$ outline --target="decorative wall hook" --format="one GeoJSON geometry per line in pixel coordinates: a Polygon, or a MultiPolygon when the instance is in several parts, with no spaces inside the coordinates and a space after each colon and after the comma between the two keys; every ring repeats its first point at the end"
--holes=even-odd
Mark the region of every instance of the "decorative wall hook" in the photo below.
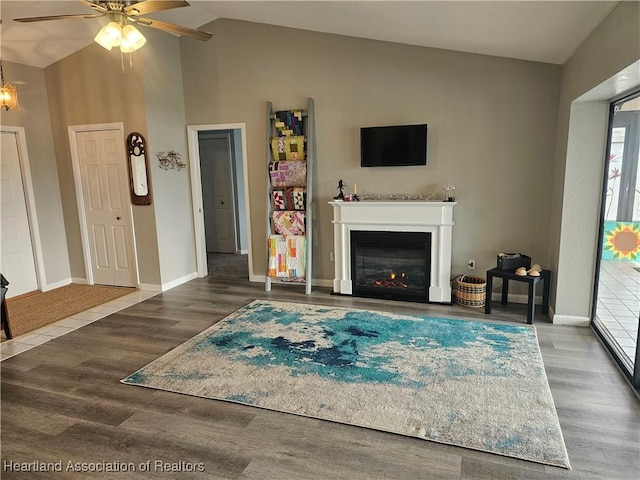
{"type": "Polygon", "coordinates": [[[159,163],[160,168],[167,170],[171,169],[180,170],[186,168],[186,163],[181,163],[181,156],[178,152],[172,151],[166,152],[158,152],[157,156],[159,163]]]}
{"type": "Polygon", "coordinates": [[[132,132],[127,139],[127,152],[129,165],[129,169],[131,193],[131,197],[133,205],[150,205],[151,201],[150,182],[148,176],[148,159],[146,153],[146,143],[144,138],[139,132],[132,132]]]}

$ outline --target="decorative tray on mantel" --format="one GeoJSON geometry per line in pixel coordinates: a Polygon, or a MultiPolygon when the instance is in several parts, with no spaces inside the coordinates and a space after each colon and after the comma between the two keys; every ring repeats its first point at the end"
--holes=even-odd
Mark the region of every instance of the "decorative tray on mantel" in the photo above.
{"type": "Polygon", "coordinates": [[[363,194],[358,196],[361,201],[441,201],[438,199],[436,194],[419,195],[411,194],[363,194]]]}

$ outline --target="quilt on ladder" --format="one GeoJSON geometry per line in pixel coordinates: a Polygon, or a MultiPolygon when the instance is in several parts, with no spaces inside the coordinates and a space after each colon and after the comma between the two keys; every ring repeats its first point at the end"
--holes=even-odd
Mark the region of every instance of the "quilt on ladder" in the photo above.
{"type": "Polygon", "coordinates": [[[305,210],[306,206],[306,189],[301,187],[288,187],[280,189],[274,189],[272,192],[272,198],[275,211],[276,210],[305,210]]]}
{"type": "Polygon", "coordinates": [[[279,136],[271,139],[271,146],[274,160],[282,161],[289,160],[305,160],[305,136],[279,136]]]}
{"type": "Polygon", "coordinates": [[[290,278],[304,278],[306,270],[306,237],[302,236],[270,235],[268,239],[268,269],[267,273],[269,277],[290,278]]]}
{"type": "Polygon", "coordinates": [[[302,187],[306,186],[306,182],[307,166],[305,161],[277,161],[269,163],[269,174],[273,188],[294,187],[302,187]]]}

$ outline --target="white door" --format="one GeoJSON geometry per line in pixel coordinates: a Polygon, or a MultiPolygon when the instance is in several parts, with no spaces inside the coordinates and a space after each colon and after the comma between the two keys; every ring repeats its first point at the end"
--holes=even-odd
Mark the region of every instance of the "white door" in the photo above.
{"type": "Polygon", "coordinates": [[[126,163],[126,155],[121,130],[76,132],[78,158],[82,185],[83,200],[94,283],[106,285],[125,286],[137,286],[137,273],[135,263],[134,245],[129,196],[129,182],[126,163]]]}
{"type": "Polygon", "coordinates": [[[38,290],[38,286],[35,265],[31,236],[24,192],[17,139],[14,133],[1,132],[0,166],[0,205],[1,217],[0,232],[1,271],[10,283],[7,293],[7,298],[38,290]]]}
{"type": "Polygon", "coordinates": [[[231,165],[231,145],[230,134],[226,133],[208,134],[208,136],[199,141],[201,167],[206,244],[208,252],[235,253],[236,249],[235,226],[235,214],[233,200],[233,183],[231,165]]]}

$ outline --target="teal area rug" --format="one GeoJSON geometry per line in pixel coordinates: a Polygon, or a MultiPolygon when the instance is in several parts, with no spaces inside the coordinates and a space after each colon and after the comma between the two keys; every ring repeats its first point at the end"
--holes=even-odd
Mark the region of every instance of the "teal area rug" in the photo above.
{"type": "Polygon", "coordinates": [[[385,431],[566,468],[570,468],[568,458],[533,327],[417,316],[279,302],[254,301],[123,380],[124,383],[248,405],[385,431]]]}

